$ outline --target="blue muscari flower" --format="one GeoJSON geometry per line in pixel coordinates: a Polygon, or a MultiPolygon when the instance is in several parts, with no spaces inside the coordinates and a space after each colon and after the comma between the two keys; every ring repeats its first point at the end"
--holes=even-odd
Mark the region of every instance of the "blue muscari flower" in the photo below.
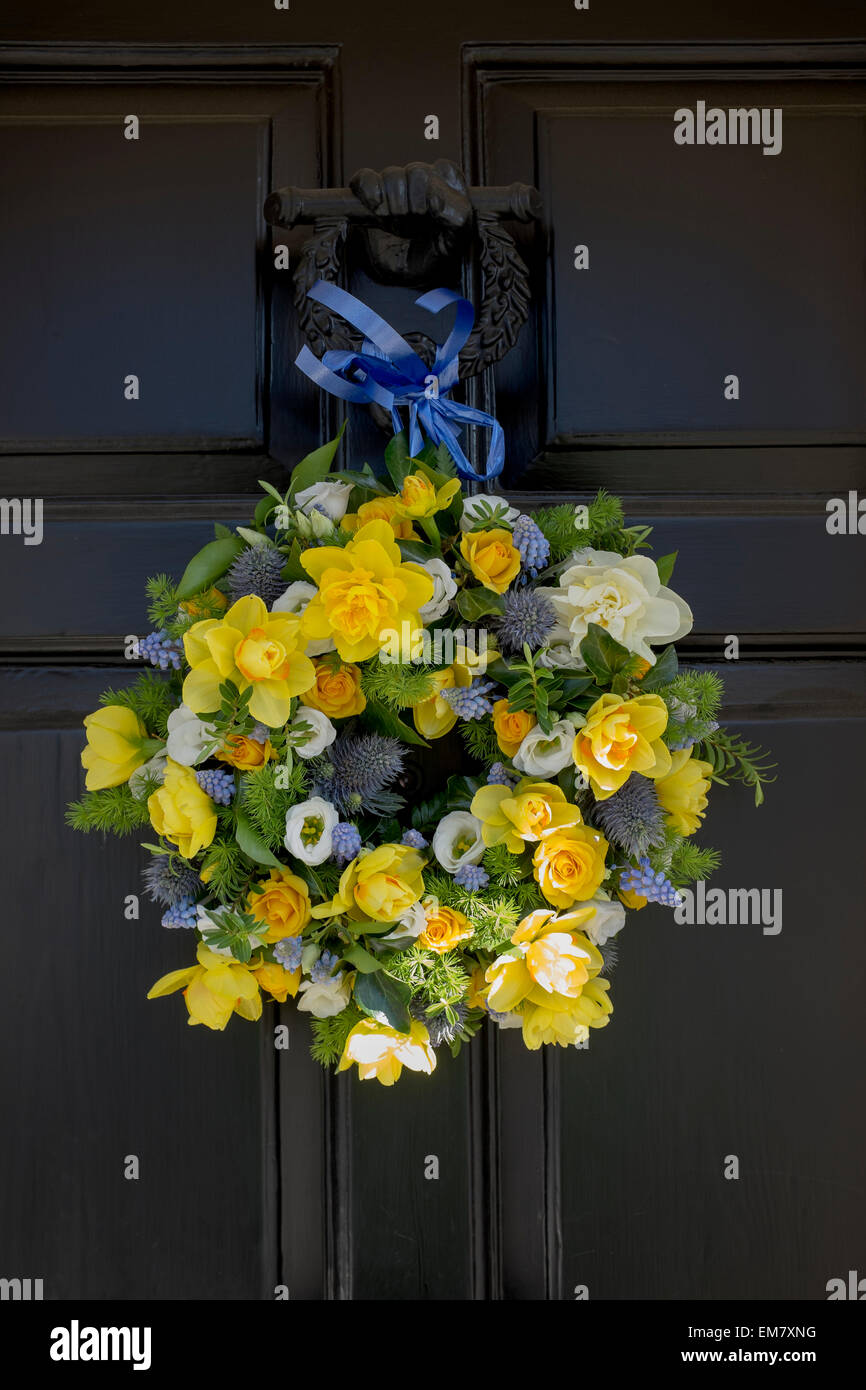
{"type": "Polygon", "coordinates": [[[234,774],[223,770],[204,769],[195,772],[196,780],[201,788],[216,804],[226,806],[230,804],[235,795],[236,790],[234,774]]]}
{"type": "Polygon", "coordinates": [[[487,785],[501,785],[513,788],[516,784],[516,779],[510,775],[502,762],[495,762],[491,767],[487,775],[487,785]]]}
{"type": "Polygon", "coordinates": [[[522,653],[525,643],[534,651],[542,647],[555,623],[556,617],[553,607],[543,593],[530,589],[516,589],[505,594],[503,612],[496,623],[500,648],[507,654],[522,653]]]}
{"type": "Polygon", "coordinates": [[[195,928],[198,924],[197,908],[195,900],[191,897],[182,899],[166,910],[161,919],[163,927],[170,928],[182,928],[186,929],[195,928]]]}
{"type": "Polygon", "coordinates": [[[202,885],[198,873],[188,865],[177,866],[173,855],[160,854],[141,872],[150,901],[170,907],[194,895],[201,890],[202,885]]]}
{"type": "Polygon", "coordinates": [[[414,829],[408,829],[403,834],[401,838],[402,845],[420,850],[426,848],[428,844],[427,839],[418,831],[414,829]]]}
{"type": "Polygon", "coordinates": [[[149,634],[139,642],[139,653],[141,657],[147,660],[154,666],[165,672],[170,667],[176,670],[180,669],[183,647],[180,639],[173,639],[168,636],[167,631],[163,629],[149,634]]]}
{"type": "Polygon", "coordinates": [[[268,607],[284,592],[286,585],[280,574],[286,562],[283,554],[272,546],[251,545],[240,552],[233,562],[227,575],[232,602],[248,595],[259,596],[268,607]]]}
{"type": "Polygon", "coordinates": [[[529,577],[535,578],[540,570],[547,565],[550,555],[550,545],[535,521],[525,514],[521,514],[513,525],[513,541],[520,554],[522,566],[529,577]]]}
{"type": "Polygon", "coordinates": [[[361,836],[356,826],[349,822],[339,822],[334,828],[332,834],[332,857],[340,864],[346,864],[357,856],[360,851],[362,844],[361,836]]]}
{"type": "Polygon", "coordinates": [[[301,936],[282,938],[274,947],[273,952],[276,961],[288,971],[293,972],[300,968],[303,948],[303,940],[301,936]]]}
{"type": "Polygon", "coordinates": [[[468,687],[455,687],[443,689],[439,693],[451,706],[460,719],[467,720],[477,720],[483,718],[493,710],[492,702],[487,696],[496,689],[494,683],[475,676],[468,687]]]}
{"type": "Polygon", "coordinates": [[[331,978],[339,957],[333,951],[325,950],[313,965],[310,973],[313,983],[319,983],[331,978]]]}
{"type": "Polygon", "coordinates": [[[641,857],[638,868],[630,868],[623,872],[619,881],[619,888],[623,891],[636,893],[646,898],[648,902],[656,902],[669,907],[676,907],[682,902],[681,896],[662,871],[654,871],[647,857],[641,857]]]}
{"type": "Polygon", "coordinates": [[[455,883],[469,891],[477,891],[486,887],[490,880],[490,876],[481,865],[469,864],[463,864],[457,871],[454,876],[455,883]]]}

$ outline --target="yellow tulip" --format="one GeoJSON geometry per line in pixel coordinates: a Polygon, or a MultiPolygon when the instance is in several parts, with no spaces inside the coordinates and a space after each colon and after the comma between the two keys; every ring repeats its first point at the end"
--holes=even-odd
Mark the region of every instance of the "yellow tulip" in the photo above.
{"type": "Polygon", "coordinates": [[[671,772],[656,782],[656,788],[661,805],[668,813],[668,823],[676,828],[681,834],[688,836],[696,832],[703,818],[707,804],[707,794],[710,788],[709,776],[712,772],[712,764],[693,757],[693,748],[671,752],[671,772]]]}
{"type": "Polygon", "coordinates": [[[511,532],[503,528],[463,533],[461,541],[461,553],[473,575],[482,585],[498,594],[503,594],[520,571],[521,563],[520,553],[514,545],[511,532]]]}
{"type": "Polygon", "coordinates": [[[521,853],[527,842],[534,842],[556,829],[563,829],[583,823],[579,808],[568,803],[565,794],[558,785],[524,778],[512,789],[506,786],[494,784],[482,787],[474,795],[470,810],[482,823],[482,837],[487,847],[503,842],[511,853],[521,853]]]}
{"type": "Polygon", "coordinates": [[[433,739],[444,736],[455,726],[458,717],[452,706],[441,694],[442,690],[454,688],[457,683],[455,671],[450,667],[431,674],[430,680],[434,693],[413,707],[413,718],[417,731],[426,739],[433,739]]]}
{"type": "Polygon", "coordinates": [[[423,895],[424,885],[421,871],[426,861],[418,851],[407,846],[386,843],[372,850],[364,851],[348,864],[341,877],[337,892],[332,900],[315,906],[311,915],[316,919],[345,914],[354,920],[370,919],[382,923],[397,921],[423,895]]]}
{"type": "Polygon", "coordinates": [[[397,499],[393,497],[377,497],[360,505],[357,513],[345,515],[340,523],[341,529],[353,534],[370,522],[376,520],[383,520],[390,526],[396,539],[418,539],[417,535],[410,520],[400,515],[397,509],[397,499]]]}
{"type": "Polygon", "coordinates": [[[431,517],[448,506],[453,498],[460,490],[460,483],[458,479],[450,480],[437,489],[434,483],[421,472],[416,472],[407,476],[403,481],[401,490],[396,499],[396,514],[409,518],[418,519],[431,517]]]}
{"type": "Polygon", "coordinates": [[[192,769],[167,759],[163,785],[148,798],[147,804],[151,822],[155,830],[175,845],[183,857],[190,859],[212,843],[217,825],[216,805],[200,787],[192,769]]]}
{"type": "Polygon", "coordinates": [[[408,1034],[399,1033],[395,1029],[366,1017],[354,1026],[347,1038],[343,1054],[337,1070],[342,1072],[357,1063],[361,1080],[376,1078],[382,1085],[391,1086],[398,1080],[404,1065],[413,1071],[431,1074],[436,1064],[435,1052],[430,1044],[428,1029],[420,1021],[412,1021],[408,1034]]]}
{"type": "Polygon", "coordinates": [[[596,800],[605,800],[619,789],[634,771],[654,780],[666,776],[671,767],[671,755],[661,738],[668,721],[668,709],[661,697],[655,694],[642,695],[629,699],[609,692],[602,695],[590,708],[585,723],[577,732],[573,746],[573,759],[578,770],[588,777],[596,800]]]}
{"type": "Polygon", "coordinates": [[[148,760],[160,745],[158,740],[150,739],[142,722],[132,710],[124,706],[108,705],[87,716],[83,721],[87,735],[87,745],[81,754],[81,764],[87,771],[85,786],[88,791],[100,790],[126,783],[134,771],[148,760]]]}
{"type": "Polygon", "coordinates": [[[524,919],[511,938],[514,949],[496,958],[484,976],[489,983],[488,1006],[498,1012],[511,1012],[526,1000],[554,1009],[567,1009],[570,1001],[576,999],[588,981],[601,969],[604,960],[597,949],[577,928],[593,914],[594,908],[584,908],[558,917],[550,911],[537,910],[524,919]]]}
{"type": "Polygon", "coordinates": [[[527,1049],[536,1050],[543,1044],[567,1046],[586,1041],[589,1029],[605,1027],[613,1010],[608,995],[609,981],[595,977],[586,983],[578,998],[572,1001],[568,1009],[557,1009],[548,1004],[528,1003],[522,1007],[523,1039],[527,1049]]]}
{"type": "Polygon", "coordinates": [[[305,610],[301,620],[304,641],[332,638],[343,661],[361,661],[377,653],[389,641],[388,633],[411,633],[423,626],[417,610],[433,597],[433,580],[423,567],[411,562],[404,563],[390,525],[382,519],[365,524],[345,547],[323,546],[305,551],[300,558],[304,568],[319,588],[305,610]]]}
{"type": "Polygon", "coordinates": [[[213,1030],[222,1031],[229,1021],[233,1012],[253,1022],[261,1016],[262,1006],[258,985],[254,976],[256,965],[252,962],[245,964],[211,950],[202,943],[197,948],[197,965],[172,972],[160,978],[148,992],[147,999],[160,997],[183,989],[190,1025],[203,1024],[213,1030]]]}
{"type": "Polygon", "coordinates": [[[191,669],[184,682],[182,699],[196,713],[214,712],[220,708],[220,684],[230,681],[241,691],[253,686],[248,708],[253,718],[270,727],[282,727],[289,718],[292,697],[301,694],[313,685],[316,676],[313,664],[301,649],[307,642],[300,637],[300,618],[293,613],[269,613],[260,597],[248,595],[235,602],[222,619],[207,619],[193,625],[184,636],[185,654],[191,669]]]}

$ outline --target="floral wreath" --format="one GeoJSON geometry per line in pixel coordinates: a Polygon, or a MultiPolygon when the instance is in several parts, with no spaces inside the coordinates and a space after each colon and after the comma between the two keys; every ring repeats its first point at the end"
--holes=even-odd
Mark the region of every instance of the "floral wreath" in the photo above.
{"type": "Polygon", "coordinates": [[[156,981],[147,998],[183,991],[189,1022],[222,1031],[234,1015],[258,1021],[265,996],[311,1015],[313,1057],[391,1086],[405,1068],[430,1074],[443,1044],[456,1054],[489,1018],[500,1028],[520,1027],[526,1047],[583,1045],[611,1016],[610,978],[627,909],[679,904],[678,890],[716,870],[719,854],[694,844],[712,784],[741,779],[762,799],[767,760],[717,722],[723,684],[713,671],[679,670],[674,643],[692,628],[692,611],[669,586],[676,555],[646,556],[650,527],[625,525],[621,501],[602,490],[588,506],[550,505],[522,512],[492,492],[469,496],[464,484],[480,477],[457,444],[457,429],[468,422],[494,429],[485,478],[502,470],[501,430],[491,418],[451,401],[449,371],[473,316],[466,302],[443,290],[426,297],[433,312],[457,299],[457,326],[430,370],[386,324],[334,286],[316,288],[366,332],[365,354],[331,353],[299,362],[322,385],[351,400],[375,400],[392,408],[396,433],[384,452],[386,476],[336,467],[340,436],[298,463],[283,494],[267,482],[249,527],[224,528],[190,561],[179,583],[162,574],[147,582],[152,631],[138,646],[151,667],[122,690],[109,690],[86,720],[86,793],[68,812],[74,828],[127,834],[149,824],[157,836],[144,877],[149,897],[163,907],[162,925],[194,934],[195,962],[156,981]],[[407,775],[438,739],[460,736],[462,768],[417,805],[407,799],[407,775]],[[409,406],[409,430],[400,429],[399,409],[409,406]]]}

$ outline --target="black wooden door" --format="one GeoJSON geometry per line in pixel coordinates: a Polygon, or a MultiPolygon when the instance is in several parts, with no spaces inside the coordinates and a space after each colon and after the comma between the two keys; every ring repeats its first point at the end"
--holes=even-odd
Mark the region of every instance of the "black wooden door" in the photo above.
{"type": "MultiPolygon", "coordinates": [[[[862,15],[854,4],[671,5],[445,4],[410,25],[403,7],[154,3],[145,7],[47,2],[1,20],[0,439],[4,499],[45,499],[42,544],[0,536],[4,899],[1,1277],[43,1279],[45,1298],[484,1298],[825,1298],[827,1281],[862,1266],[864,1245],[862,1064],[864,939],[858,886],[864,773],[863,537],[828,534],[826,502],[865,487],[864,97],[862,15]],[[292,1045],[276,1052],[269,1027],[205,1035],[143,997],[155,977],[187,961],[143,897],[138,920],[125,914],[145,857],[136,845],[85,841],[64,827],[63,806],[80,791],[81,720],[105,686],[131,679],[123,637],[144,630],[143,577],[180,570],[217,520],[243,521],[260,477],[277,482],[335,419],[292,363],[299,346],[288,271],[276,269],[261,203],[273,187],[341,185],[355,168],[445,157],[461,162],[472,183],[535,183],[545,201],[542,225],[518,232],[534,283],[532,319],[480,394],[507,427],[509,487],[518,498],[584,501],[601,485],[624,496],[629,520],[653,523],[660,552],[679,550],[677,581],[698,619],[682,654],[725,675],[728,719],[776,752],[781,774],[757,816],[740,789],[715,796],[706,837],[724,853],[717,885],[783,890],[783,927],[681,926],[651,907],[628,927],[615,980],[617,1020],[587,1051],[528,1054],[513,1033],[478,1042],[429,1078],[406,1075],[395,1093],[323,1074],[307,1055],[307,1027],[286,1011],[292,1045]],[[674,112],[700,104],[783,112],[782,151],[675,143],[674,112]],[[739,638],[739,660],[724,660],[728,637],[739,638]]],[[[359,462],[380,440],[369,419],[351,421],[348,454],[359,462]]],[[[283,238],[296,258],[303,234],[283,238]]]]}

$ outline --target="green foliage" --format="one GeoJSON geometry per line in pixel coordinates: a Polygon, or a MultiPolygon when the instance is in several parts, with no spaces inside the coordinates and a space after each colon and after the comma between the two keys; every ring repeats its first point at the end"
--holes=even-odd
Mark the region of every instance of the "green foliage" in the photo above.
{"type": "Polygon", "coordinates": [[[405,664],[375,661],[362,668],[362,689],[368,699],[377,702],[398,713],[427,699],[434,693],[430,670],[426,666],[415,664],[405,664]]]}
{"type": "MultiPolygon", "coordinates": [[[[149,822],[146,799],[138,800],[133,797],[128,784],[96,791],[86,792],[81,800],[70,804],[65,814],[66,821],[73,829],[87,833],[93,831],[123,835],[131,833],[149,822]]],[[[154,781],[150,791],[157,785],[154,781]]]]}
{"type": "Polygon", "coordinates": [[[651,529],[646,527],[625,527],[623,509],[620,499],[600,489],[594,500],[587,505],[587,526],[579,529],[576,523],[578,519],[574,506],[565,504],[537,509],[530,513],[551,545],[551,564],[557,564],[569,558],[575,550],[589,546],[628,555],[645,545],[651,529]]]}
{"type": "Polygon", "coordinates": [[[702,721],[714,720],[718,715],[724,692],[723,681],[719,675],[711,671],[683,670],[669,683],[659,687],[657,691],[671,708],[677,710],[677,704],[692,708],[695,716],[702,721]]]}
{"type": "Polygon", "coordinates": [[[498,745],[496,733],[491,720],[487,719],[465,722],[459,724],[459,731],[467,751],[472,758],[488,767],[498,761],[502,761],[504,755],[498,745]]]}
{"type": "Polygon", "coordinates": [[[713,770],[712,780],[726,786],[729,780],[739,781],[754,790],[755,806],[761,805],[764,799],[764,786],[776,780],[772,774],[776,766],[767,752],[758,745],[750,743],[724,728],[718,728],[701,742],[699,756],[710,764],[713,770]]]}
{"type": "Polygon", "coordinates": [[[276,850],[283,842],[286,826],[286,813],[292,806],[305,799],[307,786],[305,768],[301,760],[295,760],[287,771],[283,765],[271,761],[262,768],[243,774],[241,781],[241,803],[253,827],[270,850],[276,850]],[[276,785],[278,775],[286,785],[282,788],[276,785]]]}
{"type": "Polygon", "coordinates": [[[201,873],[208,887],[221,902],[233,902],[245,895],[252,877],[261,873],[260,869],[253,868],[235,842],[231,832],[217,835],[205,853],[201,873]]]}
{"type": "Polygon", "coordinates": [[[176,585],[166,574],[160,574],[147,579],[146,590],[149,601],[147,609],[148,617],[154,628],[158,630],[169,627],[177,617],[179,602],[176,585]]]}
{"type": "Polygon", "coordinates": [[[311,1034],[312,1038],[310,1052],[313,1059],[324,1066],[329,1066],[338,1062],[344,1050],[348,1036],[352,1028],[360,1021],[362,1014],[354,1004],[350,1003],[348,1007],[335,1016],[321,1019],[311,1018],[311,1034]]]}
{"type": "Polygon", "coordinates": [[[388,965],[388,974],[409,988],[411,995],[426,1004],[453,1005],[465,997],[471,979],[461,964],[459,955],[453,952],[439,954],[417,944],[408,950],[395,955],[388,965]]]}
{"type": "Polygon", "coordinates": [[[469,950],[493,951],[503,946],[522,917],[535,908],[546,905],[534,879],[526,879],[505,887],[493,882],[484,890],[473,892],[460,887],[447,875],[427,872],[425,876],[426,889],[444,905],[462,912],[471,922],[475,930],[466,945],[469,950]]]}
{"type": "Polygon", "coordinates": [[[101,706],[118,705],[131,709],[141,720],[150,734],[163,739],[167,736],[167,718],[179,702],[179,692],[171,681],[151,670],[143,670],[131,685],[118,690],[110,689],[102,693],[100,700],[101,706]]]}
{"type": "Polygon", "coordinates": [[[510,672],[517,675],[517,680],[509,684],[508,703],[512,710],[528,710],[533,711],[543,732],[549,733],[554,723],[549,705],[557,683],[557,677],[554,672],[536,664],[528,644],[524,644],[524,662],[510,662],[510,672]]]}
{"type": "Polygon", "coordinates": [[[676,887],[685,886],[698,880],[706,880],[717,871],[721,863],[721,856],[717,850],[709,847],[701,847],[684,838],[674,849],[671,859],[669,876],[676,887]]]}
{"type": "Polygon", "coordinates": [[[485,851],[482,863],[494,884],[511,888],[519,884],[531,874],[532,868],[528,855],[514,855],[503,843],[489,848],[485,851]]]}
{"type": "Polygon", "coordinates": [[[235,959],[245,963],[251,959],[252,949],[250,934],[261,929],[260,924],[249,914],[223,908],[218,917],[207,914],[215,929],[207,932],[206,945],[221,948],[228,947],[235,959]]]}

